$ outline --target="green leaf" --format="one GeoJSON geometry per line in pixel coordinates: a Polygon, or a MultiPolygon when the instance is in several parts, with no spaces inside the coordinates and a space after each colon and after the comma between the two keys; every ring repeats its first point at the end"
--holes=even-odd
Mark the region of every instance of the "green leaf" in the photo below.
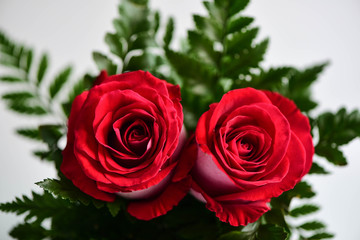
{"type": "Polygon", "coordinates": [[[6,67],[18,69],[20,70],[19,66],[18,65],[18,59],[16,57],[12,56],[5,56],[1,58],[0,59],[0,65],[2,65],[6,67]]]}
{"type": "Polygon", "coordinates": [[[266,52],[267,48],[269,44],[269,39],[265,39],[258,44],[247,53],[248,58],[250,62],[249,61],[249,66],[253,67],[257,67],[260,62],[264,59],[264,56],[266,52]]]}
{"type": "Polygon", "coordinates": [[[270,224],[266,224],[264,225],[260,225],[259,230],[258,228],[256,239],[259,240],[283,240],[287,239],[288,235],[288,234],[283,228],[276,225],[270,224]]]}
{"type": "Polygon", "coordinates": [[[18,77],[10,76],[0,76],[0,82],[15,83],[24,82],[24,80],[18,77]]]}
{"type": "Polygon", "coordinates": [[[121,39],[118,35],[114,34],[107,33],[105,36],[105,41],[108,45],[110,49],[111,52],[116,55],[122,58],[124,53],[124,49],[123,45],[121,41],[121,39]]]}
{"type": "Polygon", "coordinates": [[[292,209],[289,214],[293,217],[298,217],[303,215],[307,215],[308,214],[313,213],[319,210],[319,207],[315,205],[309,204],[305,204],[301,206],[296,208],[292,209]]]}
{"type": "Polygon", "coordinates": [[[76,202],[80,201],[81,203],[85,205],[89,205],[91,201],[92,198],[79,190],[79,189],[72,184],[71,181],[62,179],[63,180],[49,179],[45,179],[45,180],[35,183],[39,186],[45,190],[51,193],[64,199],[67,199],[72,202],[76,202]]]}
{"type": "MultiPolygon", "coordinates": [[[[226,77],[231,78],[238,79],[240,74],[248,74],[251,67],[252,68],[258,67],[258,65],[263,59],[269,42],[267,38],[265,40],[256,45],[250,49],[246,49],[240,53],[233,56],[228,56],[225,58],[223,58],[224,74],[226,77]]],[[[233,86],[236,87],[236,85],[233,86]]]]}
{"type": "Polygon", "coordinates": [[[26,214],[25,221],[35,218],[37,223],[41,223],[44,219],[52,217],[56,212],[65,208],[68,208],[70,205],[62,200],[54,198],[51,194],[44,192],[43,196],[32,191],[32,199],[26,196],[22,196],[22,198],[16,198],[14,202],[2,203],[0,205],[0,210],[4,212],[11,212],[17,215],[26,214]]]}
{"type": "Polygon", "coordinates": [[[329,145],[333,148],[346,144],[353,140],[355,138],[360,136],[360,114],[358,110],[347,112],[345,108],[340,108],[336,113],[326,112],[318,116],[316,123],[318,127],[320,139],[318,145],[329,145]]]}
{"type": "Polygon", "coordinates": [[[235,54],[239,53],[245,49],[247,49],[251,48],[251,45],[258,33],[259,28],[254,28],[243,32],[237,32],[232,35],[227,39],[227,44],[226,42],[227,48],[227,53],[230,54],[235,54]]]}
{"type": "Polygon", "coordinates": [[[23,240],[40,240],[46,238],[48,235],[49,231],[44,228],[39,224],[35,223],[24,223],[16,226],[10,231],[9,235],[14,238],[16,239],[23,240]]]}
{"type": "Polygon", "coordinates": [[[42,106],[38,105],[25,105],[25,102],[12,102],[9,106],[10,109],[19,113],[29,115],[43,115],[47,114],[47,112],[42,106]]]}
{"type": "Polygon", "coordinates": [[[56,147],[49,147],[49,149],[47,150],[39,150],[33,151],[33,154],[42,160],[45,160],[54,163],[57,170],[59,171],[62,160],[62,154],[61,150],[56,147]]]}
{"type": "Polygon", "coordinates": [[[56,146],[56,145],[58,141],[63,135],[61,131],[59,130],[60,126],[58,125],[40,125],[39,127],[39,131],[41,139],[50,146],[56,146]]]}
{"type": "Polygon", "coordinates": [[[123,71],[134,71],[139,70],[150,71],[153,73],[158,63],[159,58],[155,55],[151,54],[147,52],[144,52],[143,54],[135,56],[132,56],[127,64],[124,68],[123,71]]]}
{"type": "Polygon", "coordinates": [[[143,32],[138,34],[132,38],[129,44],[129,52],[135,50],[141,50],[145,51],[147,48],[152,47],[156,47],[156,43],[153,37],[152,38],[152,33],[147,32],[143,32]]]}
{"type": "Polygon", "coordinates": [[[325,239],[333,238],[334,236],[334,235],[329,233],[323,232],[324,233],[319,233],[315,234],[308,238],[306,239],[310,240],[314,240],[325,239]]]}
{"type": "Polygon", "coordinates": [[[322,145],[318,145],[315,147],[315,151],[317,155],[324,157],[330,162],[334,164],[334,165],[343,166],[347,165],[347,162],[345,157],[342,152],[342,151],[339,150],[338,147],[332,145],[328,145],[320,144],[322,145]]]}
{"type": "Polygon", "coordinates": [[[298,227],[299,228],[310,231],[321,229],[325,228],[326,226],[322,223],[318,221],[310,221],[312,222],[307,222],[303,224],[298,227]]]}
{"type": "Polygon", "coordinates": [[[168,47],[170,44],[173,37],[174,27],[174,19],[171,17],[170,17],[167,23],[165,32],[163,40],[164,44],[164,48],[168,48],[168,47]]]}
{"type": "Polygon", "coordinates": [[[172,65],[177,71],[180,74],[184,77],[196,79],[198,81],[211,80],[213,77],[215,73],[214,74],[214,69],[207,65],[187,55],[169,50],[167,50],[166,53],[168,59],[172,65]]]}
{"type": "Polygon", "coordinates": [[[198,15],[194,14],[196,15],[193,15],[193,19],[195,23],[196,29],[198,31],[209,38],[210,39],[218,41],[222,41],[221,36],[222,28],[221,24],[217,22],[210,18],[211,19],[198,15]]]}
{"type": "Polygon", "coordinates": [[[2,99],[7,100],[9,100],[19,102],[27,100],[35,97],[36,96],[32,93],[27,91],[21,91],[17,92],[13,92],[7,93],[3,95],[2,94],[2,99]]]}
{"type": "Polygon", "coordinates": [[[40,133],[38,128],[21,128],[16,130],[17,134],[21,135],[21,136],[34,140],[41,140],[40,133]]]}
{"type": "Polygon", "coordinates": [[[227,26],[227,33],[229,34],[237,32],[239,32],[243,29],[248,26],[252,23],[254,19],[250,17],[239,16],[235,18],[232,18],[228,21],[227,26]]]}
{"type": "Polygon", "coordinates": [[[227,4],[227,1],[217,1],[216,3],[205,1],[204,0],[203,4],[207,11],[210,16],[209,17],[215,21],[218,22],[222,22],[224,21],[226,17],[226,13],[223,6],[220,5],[225,4],[227,4]]]}
{"type": "Polygon", "coordinates": [[[94,198],[92,198],[91,201],[96,208],[99,209],[105,206],[105,202],[104,202],[100,200],[98,200],[94,198]]]}
{"type": "Polygon", "coordinates": [[[261,71],[260,75],[256,76],[254,76],[253,81],[249,82],[249,86],[256,88],[263,89],[265,89],[273,91],[279,91],[279,89],[284,89],[283,84],[282,82],[284,78],[288,77],[288,76],[293,70],[293,68],[289,67],[281,67],[277,68],[269,68],[271,69],[265,71],[261,71]]]}
{"type": "Polygon", "coordinates": [[[33,52],[30,48],[30,50],[28,50],[26,58],[26,66],[25,70],[28,74],[29,72],[32,64],[33,56],[33,52]]]}
{"type": "Polygon", "coordinates": [[[200,55],[202,55],[202,59],[207,60],[206,62],[214,62],[217,60],[217,56],[214,50],[214,43],[208,38],[202,34],[199,33],[194,31],[188,31],[188,39],[191,46],[191,51],[196,52],[200,55]]]}
{"type": "MultiPolygon", "coordinates": [[[[229,15],[231,16],[236,14],[245,9],[248,4],[249,4],[250,0],[224,0],[229,2],[229,15]]],[[[219,1],[224,1],[222,0],[216,0],[219,1]]]]}
{"type": "Polygon", "coordinates": [[[126,22],[121,19],[114,19],[113,21],[113,25],[116,31],[116,35],[123,38],[128,39],[130,36],[130,30],[128,26],[127,27],[127,22],[126,22]]]}
{"type": "Polygon", "coordinates": [[[96,52],[93,53],[93,58],[95,62],[98,67],[99,70],[106,70],[109,75],[111,75],[116,74],[117,70],[117,66],[106,56],[100,53],[96,52]]]}
{"type": "Polygon", "coordinates": [[[329,174],[328,170],[327,172],[322,166],[321,167],[318,163],[314,162],[312,164],[311,170],[310,168],[309,174],[329,174]]]}
{"type": "Polygon", "coordinates": [[[307,68],[303,71],[301,71],[294,75],[292,79],[290,79],[289,84],[289,90],[293,92],[299,91],[301,89],[307,88],[317,79],[319,74],[325,69],[325,67],[329,65],[329,62],[325,62],[320,64],[307,68]]]}
{"type": "MultiPolygon", "coordinates": [[[[160,26],[160,17],[161,19],[159,11],[155,11],[153,18],[154,21],[153,24],[154,22],[153,26],[154,32],[157,33],[160,26]]],[[[171,17],[170,18],[171,20],[171,17]]]]}
{"type": "Polygon", "coordinates": [[[113,217],[117,216],[117,215],[121,209],[125,209],[125,204],[123,200],[119,198],[115,198],[117,199],[113,202],[107,202],[106,204],[109,211],[113,217]]]}
{"type": "Polygon", "coordinates": [[[288,194],[293,197],[306,198],[311,198],[315,196],[315,194],[312,189],[311,185],[304,181],[303,181],[299,183],[293,189],[289,191],[288,190],[288,194]]]}
{"type": "Polygon", "coordinates": [[[148,4],[148,0],[130,0],[128,1],[138,5],[147,5],[148,4]]]}
{"type": "Polygon", "coordinates": [[[272,208],[271,210],[266,213],[265,214],[264,216],[268,224],[269,223],[274,224],[280,226],[278,227],[282,227],[289,233],[290,231],[289,227],[285,219],[284,212],[280,209],[276,208],[272,208]]]}
{"type": "Polygon", "coordinates": [[[61,89],[64,84],[69,80],[70,75],[72,71],[72,69],[69,65],[69,67],[67,67],[63,70],[56,76],[54,80],[51,84],[49,90],[49,94],[52,99],[56,96],[61,89]]]}
{"type": "Polygon", "coordinates": [[[41,58],[39,66],[37,72],[37,86],[39,86],[43,80],[44,77],[48,67],[48,56],[45,54],[43,54],[41,58]]]}
{"type": "Polygon", "coordinates": [[[93,85],[95,81],[96,77],[92,76],[88,74],[85,74],[80,80],[73,84],[69,93],[66,101],[62,103],[62,109],[66,115],[66,116],[70,116],[71,106],[76,96],[80,95],[83,92],[93,86],[93,85]]]}
{"type": "Polygon", "coordinates": [[[220,236],[217,240],[248,240],[249,238],[249,234],[245,233],[246,232],[236,231],[233,231],[226,233],[220,236]]]}
{"type": "Polygon", "coordinates": [[[37,150],[33,151],[33,153],[34,155],[42,160],[46,160],[45,159],[47,160],[48,156],[51,154],[50,151],[40,150],[37,150]]]}

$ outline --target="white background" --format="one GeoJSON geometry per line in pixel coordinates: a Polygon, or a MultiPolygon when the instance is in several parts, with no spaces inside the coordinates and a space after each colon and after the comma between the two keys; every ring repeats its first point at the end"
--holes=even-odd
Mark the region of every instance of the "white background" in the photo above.
{"type": "MultiPolygon", "coordinates": [[[[264,65],[268,66],[291,65],[303,67],[329,59],[332,63],[321,76],[313,91],[315,98],[321,103],[317,111],[336,110],[341,106],[345,106],[349,109],[360,108],[359,84],[360,66],[360,1],[354,0],[253,0],[245,13],[256,18],[255,25],[261,26],[260,39],[269,36],[271,41],[264,65]]],[[[96,68],[92,61],[91,52],[95,50],[107,51],[103,38],[105,31],[112,30],[111,21],[117,14],[117,0],[0,0],[0,28],[13,38],[35,48],[38,54],[45,51],[51,55],[51,74],[70,63],[76,66],[75,75],[79,77],[86,71],[95,72],[96,68]]],[[[313,201],[322,206],[321,213],[314,215],[327,223],[330,231],[336,234],[336,239],[360,240],[360,229],[358,225],[360,189],[359,185],[360,175],[360,141],[356,140],[343,149],[349,162],[347,167],[337,168],[327,165],[332,175],[309,178],[318,194],[313,201]]],[[[6,110],[4,103],[0,103],[0,202],[10,201],[23,194],[29,195],[31,190],[40,191],[34,183],[48,177],[55,177],[55,172],[51,166],[32,157],[30,153],[36,145],[15,135],[14,128],[27,125],[34,120],[21,117],[6,110]]],[[[200,0],[153,0],[152,5],[162,11],[164,17],[170,15],[176,16],[177,36],[185,36],[185,30],[192,26],[191,13],[204,11],[200,0]]],[[[0,213],[0,239],[11,239],[7,235],[8,230],[23,218],[10,214],[0,213]]],[[[4,92],[4,85],[0,85],[0,92],[4,92]]]]}

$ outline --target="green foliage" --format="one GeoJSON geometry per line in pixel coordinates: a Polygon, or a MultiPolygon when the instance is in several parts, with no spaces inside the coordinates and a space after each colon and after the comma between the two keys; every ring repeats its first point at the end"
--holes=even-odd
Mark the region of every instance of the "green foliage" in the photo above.
{"type": "Polygon", "coordinates": [[[325,228],[325,226],[322,222],[314,221],[310,221],[312,222],[307,222],[303,224],[298,227],[299,228],[306,230],[316,230],[325,228]]]}
{"type": "Polygon", "coordinates": [[[283,240],[287,239],[288,235],[288,233],[282,228],[278,226],[270,224],[265,224],[267,225],[261,225],[259,228],[257,235],[256,240],[283,240]]]}
{"type": "Polygon", "coordinates": [[[334,235],[329,233],[323,232],[322,233],[318,233],[313,235],[308,238],[305,239],[312,240],[327,239],[335,237],[334,236],[334,235]]]}
{"type": "Polygon", "coordinates": [[[222,0],[224,1],[203,2],[209,16],[194,15],[195,29],[188,31],[188,48],[178,51],[165,49],[168,60],[181,80],[184,111],[193,117],[185,118],[185,124],[188,129],[194,129],[195,125],[194,123],[207,108],[210,103],[219,101],[222,95],[230,89],[239,87],[238,81],[241,81],[241,77],[250,74],[250,69],[255,68],[259,69],[259,64],[263,59],[268,43],[268,39],[256,44],[254,42],[259,29],[248,26],[252,23],[253,19],[239,14],[247,5],[249,1],[242,1],[222,0]]]}
{"type": "Polygon", "coordinates": [[[16,130],[17,134],[18,134],[24,137],[35,140],[41,140],[40,134],[38,129],[36,128],[21,128],[16,130]]]}
{"type": "Polygon", "coordinates": [[[46,144],[47,150],[35,151],[34,154],[39,157],[55,163],[56,168],[59,169],[62,158],[61,151],[58,145],[58,141],[66,133],[66,124],[62,121],[67,117],[62,115],[57,110],[63,106],[64,113],[68,116],[73,99],[83,91],[91,86],[93,81],[87,74],[76,84],[73,87],[64,103],[59,102],[59,94],[63,93],[65,84],[70,81],[72,67],[68,66],[62,70],[52,79],[46,77],[49,70],[49,58],[47,54],[43,54],[40,58],[37,67],[33,62],[34,55],[33,50],[14,42],[7,37],[4,33],[0,32],[0,65],[4,66],[4,71],[9,71],[9,73],[0,77],[0,82],[8,84],[11,90],[2,94],[2,99],[6,102],[9,109],[21,114],[36,117],[43,117],[55,119],[58,123],[42,125],[35,127],[22,128],[16,131],[18,134],[29,139],[40,141],[46,144]]]}
{"type": "Polygon", "coordinates": [[[238,87],[251,87],[259,89],[265,89],[278,92],[294,101],[300,110],[307,113],[315,108],[317,104],[311,97],[311,87],[320,74],[325,68],[328,64],[328,62],[323,63],[300,70],[293,67],[289,67],[271,68],[267,70],[260,69],[260,74],[256,73],[249,77],[250,81],[245,81],[239,82],[238,87]]]}
{"type": "Polygon", "coordinates": [[[264,217],[266,221],[266,222],[271,223],[283,228],[287,233],[290,233],[290,229],[288,223],[286,222],[285,215],[285,210],[280,208],[273,207],[271,210],[266,213],[265,213],[264,217]]]}
{"type": "Polygon", "coordinates": [[[166,49],[168,48],[170,44],[172,39],[175,26],[174,27],[175,22],[174,24],[174,20],[173,18],[169,18],[168,23],[167,21],[166,29],[163,39],[164,44],[164,48],[166,49]]]}
{"type": "Polygon", "coordinates": [[[17,214],[17,215],[26,214],[25,221],[29,221],[32,220],[39,224],[45,219],[53,217],[57,212],[69,207],[68,203],[62,200],[54,198],[51,194],[45,193],[42,195],[32,192],[32,198],[25,196],[21,198],[17,198],[12,202],[4,203],[0,204],[0,210],[4,212],[11,212],[17,214]]]}
{"type": "Polygon", "coordinates": [[[167,47],[170,43],[172,38],[174,26],[173,19],[169,19],[165,35],[160,43],[156,40],[160,23],[160,13],[149,10],[148,1],[123,0],[121,5],[119,5],[119,17],[112,22],[116,32],[106,34],[105,40],[113,56],[106,56],[105,54],[94,52],[93,57],[96,64],[99,70],[106,70],[111,75],[116,73],[120,73],[128,71],[143,70],[152,72],[152,74],[162,77],[164,73],[160,72],[160,66],[164,65],[165,60],[161,53],[160,48],[162,45],[167,47]],[[117,61],[112,60],[112,58],[117,58],[117,61]],[[116,62],[120,62],[119,66],[116,62]]]}
{"type": "Polygon", "coordinates": [[[323,168],[325,167],[320,166],[318,163],[314,162],[313,162],[312,166],[309,172],[309,174],[328,174],[330,173],[323,168]]]}
{"type": "Polygon", "coordinates": [[[339,147],[343,145],[348,143],[354,139],[360,136],[360,113],[356,110],[349,113],[343,108],[336,112],[337,113],[326,112],[318,116],[318,117],[315,121],[315,126],[317,127],[319,134],[319,142],[317,143],[315,148],[316,154],[327,159],[330,162],[336,165],[346,165],[347,163],[346,159],[339,147]]]}
{"type": "Polygon", "coordinates": [[[126,210],[126,206],[124,201],[122,199],[118,198],[113,202],[108,202],[106,205],[109,211],[114,218],[117,214],[118,214],[120,210],[126,210]]]}
{"type": "Polygon", "coordinates": [[[288,233],[284,228],[277,225],[271,224],[259,224],[255,226],[255,228],[250,231],[237,231],[237,230],[226,233],[222,235],[217,239],[219,240],[283,240],[287,239],[289,235],[288,233]]]}
{"type": "Polygon", "coordinates": [[[59,92],[64,84],[68,81],[72,71],[72,69],[69,65],[69,67],[67,67],[63,70],[57,75],[52,83],[49,88],[49,94],[51,99],[53,99],[59,92]]]}
{"type": "Polygon", "coordinates": [[[289,214],[293,217],[298,217],[302,215],[306,215],[312,213],[313,213],[319,210],[319,207],[315,205],[310,204],[306,204],[299,207],[297,207],[291,210],[289,214]]]}
{"type": "Polygon", "coordinates": [[[80,201],[81,203],[85,205],[89,205],[91,203],[92,199],[91,197],[82,192],[71,183],[71,181],[63,179],[64,180],[49,179],[45,179],[45,180],[35,183],[46,191],[55,195],[61,198],[66,199],[72,202],[76,202],[80,201]]]}
{"type": "Polygon", "coordinates": [[[272,208],[279,209],[287,214],[289,212],[289,208],[291,201],[294,198],[307,199],[314,197],[315,195],[314,191],[312,189],[311,185],[304,181],[302,181],[297,184],[293,189],[283,193],[283,194],[278,197],[271,200],[271,204],[272,208]]]}
{"type": "Polygon", "coordinates": [[[44,229],[40,224],[34,223],[23,223],[25,224],[20,224],[13,228],[9,234],[10,234],[10,236],[16,239],[23,240],[39,240],[43,239],[47,237],[49,230],[44,229]]]}
{"type": "Polygon", "coordinates": [[[3,93],[2,99],[4,100],[8,100],[16,102],[22,102],[31,99],[35,97],[33,93],[26,91],[21,91],[19,92],[12,92],[4,94],[3,93]]]}
{"type": "Polygon", "coordinates": [[[97,77],[92,76],[88,74],[85,74],[83,77],[74,84],[73,84],[72,88],[67,95],[67,100],[64,102],[63,102],[61,107],[64,113],[67,117],[69,117],[72,103],[76,96],[80,95],[81,93],[90,88],[93,84],[96,78],[97,77]]]}
{"type": "Polygon", "coordinates": [[[248,234],[245,233],[240,231],[231,231],[233,232],[229,232],[222,235],[217,239],[220,240],[248,240],[249,238],[248,239],[248,234]]]}
{"type": "Polygon", "coordinates": [[[37,74],[37,81],[36,85],[39,86],[44,78],[46,72],[49,64],[48,61],[49,63],[48,57],[45,53],[44,55],[42,55],[38,69],[37,74]]]}
{"type": "MultiPolygon", "coordinates": [[[[51,113],[52,102],[49,103],[48,97],[41,94],[41,89],[44,88],[43,80],[48,67],[48,58],[46,54],[42,56],[39,62],[39,66],[33,68],[37,69],[36,77],[33,77],[31,73],[33,64],[33,50],[25,47],[10,40],[4,33],[0,32],[0,65],[4,66],[6,70],[9,69],[9,74],[0,77],[1,81],[9,84],[13,84],[13,88],[17,90],[3,94],[2,98],[7,102],[9,109],[22,114],[43,116],[48,115],[51,113]],[[17,83],[16,85],[12,83],[17,83]]],[[[57,91],[56,87],[52,87],[52,91],[57,91]]]]}
{"type": "Polygon", "coordinates": [[[100,53],[96,52],[93,53],[93,58],[95,62],[99,69],[104,70],[106,70],[109,75],[111,75],[116,74],[117,70],[117,66],[113,63],[111,59],[110,59],[106,56],[100,53]]]}

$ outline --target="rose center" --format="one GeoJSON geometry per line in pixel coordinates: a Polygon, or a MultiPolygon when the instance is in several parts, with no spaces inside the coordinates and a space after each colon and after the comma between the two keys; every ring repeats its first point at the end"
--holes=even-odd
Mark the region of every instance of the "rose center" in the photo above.
{"type": "Polygon", "coordinates": [[[135,155],[140,156],[144,154],[147,149],[147,147],[149,140],[149,130],[146,124],[146,123],[141,120],[137,120],[133,122],[126,124],[125,125],[121,127],[120,132],[122,142],[125,146],[127,148],[132,151],[135,155]]]}
{"type": "Polygon", "coordinates": [[[243,138],[238,141],[237,142],[237,149],[240,157],[241,156],[249,156],[254,148],[253,144],[252,144],[245,139],[243,138]]]}
{"type": "Polygon", "coordinates": [[[113,127],[113,131],[109,135],[109,145],[117,152],[114,156],[115,158],[128,159],[138,159],[144,155],[151,146],[151,122],[141,119],[128,118],[128,119],[124,118],[114,122],[113,127]]]}

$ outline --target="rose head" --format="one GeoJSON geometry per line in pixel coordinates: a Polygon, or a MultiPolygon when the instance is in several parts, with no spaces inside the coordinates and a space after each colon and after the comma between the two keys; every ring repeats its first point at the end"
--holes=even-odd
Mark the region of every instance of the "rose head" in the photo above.
{"type": "Polygon", "coordinates": [[[150,219],[166,213],[184,197],[187,192],[189,180],[175,172],[178,164],[177,158],[187,136],[183,127],[183,118],[179,87],[170,84],[153,76],[149,72],[137,71],[111,76],[107,76],[106,72],[102,72],[96,81],[96,85],[75,98],[72,107],[68,123],[67,145],[63,152],[62,173],[74,183],[80,190],[93,197],[105,201],[113,201],[117,195],[129,199],[128,212],[139,219],[150,219]],[[177,175],[176,182],[172,176],[177,175]]]}
{"type": "Polygon", "coordinates": [[[197,125],[195,134],[198,145],[197,158],[195,165],[192,171],[194,196],[207,203],[207,207],[222,221],[227,222],[234,226],[243,225],[256,221],[262,214],[269,210],[267,204],[272,197],[276,197],[285,191],[292,189],[310,169],[314,151],[309,122],[292,101],[276,93],[246,88],[231,91],[224,95],[219,103],[212,104],[209,110],[202,115],[197,125]]]}

